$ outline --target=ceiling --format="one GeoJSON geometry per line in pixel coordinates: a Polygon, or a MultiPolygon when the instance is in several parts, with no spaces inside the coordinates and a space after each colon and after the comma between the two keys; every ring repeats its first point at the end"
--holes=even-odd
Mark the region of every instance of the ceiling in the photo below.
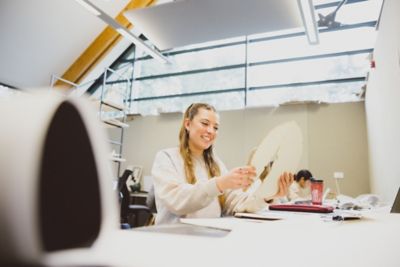
{"type": "MultiPolygon", "coordinates": [[[[32,88],[49,86],[52,74],[61,76],[102,31],[107,25],[101,20],[86,10],[75,1],[69,0],[37,0],[33,1],[17,0],[0,0],[0,34],[2,38],[0,45],[0,83],[19,88],[32,88]]],[[[213,23],[210,18],[213,14],[209,8],[210,4],[215,6],[213,10],[219,12],[213,19],[218,18],[218,22],[214,24],[214,33],[224,29],[242,30],[240,35],[259,25],[269,28],[274,20],[274,27],[287,27],[287,23],[298,24],[298,16],[293,20],[283,19],[282,10],[268,13],[263,6],[264,0],[252,1],[258,5],[251,5],[239,0],[234,0],[235,5],[228,4],[226,0],[212,1],[185,0],[173,3],[187,3],[194,8],[190,8],[185,4],[185,16],[194,19],[194,14],[198,14],[197,19],[213,23]],[[240,12],[242,8],[250,14],[254,14],[253,19],[249,21],[248,16],[241,16],[240,12]],[[230,12],[220,12],[229,7],[230,12]],[[280,25],[279,21],[284,21],[285,26],[280,25]],[[203,12],[197,12],[203,8],[203,12]]],[[[90,2],[97,6],[110,16],[115,17],[130,0],[111,1],[107,0],[90,0],[90,2]]],[[[211,32],[212,26],[205,25],[206,32],[200,32],[198,28],[189,26],[185,23],[181,23],[186,33],[179,36],[188,36],[191,32],[191,42],[197,33],[204,35],[198,40],[214,39],[211,32]]],[[[168,16],[162,11],[163,16],[150,16],[150,20],[162,17],[174,17],[175,15],[168,16]]],[[[178,40],[177,34],[167,34],[170,38],[178,40]]],[[[159,0],[158,4],[170,1],[159,0]]],[[[236,34],[231,32],[227,34],[232,36],[236,34]]],[[[160,49],[166,48],[160,44],[160,49]]],[[[145,34],[152,34],[146,30],[145,34]]],[[[88,75],[93,79],[95,75],[88,75]]],[[[253,29],[252,33],[259,30],[253,29]]],[[[284,13],[291,11],[287,9],[284,13]]]]}
{"type": "MultiPolygon", "coordinates": [[[[52,74],[61,76],[102,31],[106,27],[106,23],[86,10],[75,1],[71,0],[37,0],[33,1],[19,0],[0,0],[0,34],[1,38],[0,47],[0,83],[19,88],[32,88],[49,86],[52,74]]],[[[225,36],[213,37],[213,30],[218,29],[219,34],[229,29],[242,32],[224,32],[229,36],[247,34],[257,32],[261,29],[251,29],[259,24],[269,30],[291,27],[298,24],[298,16],[295,21],[289,20],[297,10],[287,9],[281,10],[277,9],[271,13],[262,6],[267,2],[276,4],[277,0],[251,0],[258,5],[249,5],[249,1],[237,0],[218,0],[218,4],[212,0],[182,0],[169,4],[191,4],[192,9],[186,5],[184,11],[173,11],[169,16],[165,16],[166,4],[140,10],[131,16],[147,17],[149,23],[162,21],[149,29],[143,29],[143,33],[157,46],[157,41],[152,39],[158,36],[164,36],[169,43],[158,44],[158,48],[162,49],[167,47],[182,45],[186,40],[181,43],[171,43],[179,38],[190,37],[192,42],[197,37],[204,41],[208,39],[222,38],[225,36]],[[166,18],[178,18],[171,22],[180,29],[177,34],[169,33],[166,18]],[[187,24],[196,20],[204,25],[203,30],[197,26],[187,24]],[[214,11],[220,12],[213,18],[218,17],[218,21],[212,21],[214,11]],[[214,5],[213,10],[205,9],[208,5],[214,5]],[[176,21],[180,21],[180,25],[176,25],[176,21]],[[157,13],[151,14],[152,9],[157,13]],[[236,3],[229,7],[229,3],[236,3]],[[154,30],[153,36],[150,30],[154,30]],[[167,34],[162,35],[163,30],[167,34]]],[[[110,16],[114,17],[131,1],[127,0],[113,1],[109,0],[89,0],[110,16]]],[[[138,29],[142,20],[132,18],[133,22],[138,29]]],[[[95,79],[98,74],[92,72],[87,80],[95,79]]],[[[295,0],[280,0],[279,3],[295,3],[295,0]]],[[[318,2],[330,2],[334,0],[314,0],[314,4],[318,2]]],[[[104,66],[98,66],[97,71],[103,72],[104,66]]],[[[171,0],[158,0],[158,5],[171,0]]],[[[127,47],[130,43],[125,39],[122,43],[127,47]]],[[[124,50],[120,47],[120,52],[114,52],[115,57],[124,50]]],[[[112,63],[113,59],[108,59],[108,66],[112,63]]]]}
{"type": "MultiPolygon", "coordinates": [[[[61,76],[66,70],[101,32],[107,26],[104,22],[94,16],[73,0],[37,0],[33,1],[19,0],[0,0],[0,7],[0,83],[19,88],[28,88],[49,86],[52,73],[61,76]]],[[[115,17],[125,6],[130,0],[109,1],[103,0],[90,0],[111,16],[115,17]]]]}
{"type": "Polygon", "coordinates": [[[193,44],[241,36],[303,27],[301,15],[297,1],[293,0],[249,0],[245,1],[241,0],[187,0],[173,2],[141,9],[132,10],[125,12],[125,16],[132,22],[139,31],[144,33],[149,40],[158,48],[162,50],[193,44]]]}

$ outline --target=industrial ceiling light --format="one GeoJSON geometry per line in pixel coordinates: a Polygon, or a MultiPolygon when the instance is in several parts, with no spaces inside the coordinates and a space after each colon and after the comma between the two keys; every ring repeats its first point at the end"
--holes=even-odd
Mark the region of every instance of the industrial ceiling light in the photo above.
{"type": "Polygon", "coordinates": [[[318,16],[319,16],[318,25],[320,27],[326,27],[330,29],[332,28],[336,28],[341,26],[341,23],[334,20],[339,9],[344,5],[347,0],[342,0],[344,1],[341,1],[334,11],[325,16],[319,13],[318,16]]]}
{"type": "Polygon", "coordinates": [[[299,10],[300,8],[301,15],[308,41],[310,44],[314,45],[319,43],[319,37],[317,25],[315,18],[314,7],[312,0],[298,0],[299,10]]]}
{"type": "Polygon", "coordinates": [[[113,28],[119,33],[137,46],[144,50],[148,54],[154,58],[164,63],[169,63],[168,59],[164,56],[158,51],[147,44],[135,35],[128,29],[123,26],[96,6],[87,0],[74,0],[90,12],[98,17],[102,20],[107,24],[113,28]]]}

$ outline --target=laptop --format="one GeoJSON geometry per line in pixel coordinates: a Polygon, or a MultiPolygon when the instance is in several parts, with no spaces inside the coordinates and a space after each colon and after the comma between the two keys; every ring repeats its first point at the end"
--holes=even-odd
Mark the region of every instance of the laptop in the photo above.
{"type": "Polygon", "coordinates": [[[291,211],[304,212],[325,213],[329,213],[333,212],[334,208],[331,206],[320,205],[300,204],[274,204],[269,206],[269,209],[272,210],[291,211]]]}
{"type": "Polygon", "coordinates": [[[398,191],[395,199],[391,209],[391,213],[400,213],[400,187],[398,191]]]}

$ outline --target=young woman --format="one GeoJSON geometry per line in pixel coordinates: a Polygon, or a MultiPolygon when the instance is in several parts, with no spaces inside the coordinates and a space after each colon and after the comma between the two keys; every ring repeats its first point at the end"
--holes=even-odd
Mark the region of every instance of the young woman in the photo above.
{"type": "Polygon", "coordinates": [[[289,187],[293,180],[293,175],[289,173],[284,173],[280,176],[277,193],[273,196],[266,196],[261,200],[242,190],[249,186],[256,175],[254,167],[248,166],[238,167],[228,171],[222,162],[213,152],[213,145],[217,136],[219,124],[219,117],[214,107],[204,103],[196,103],[189,106],[185,111],[179,135],[180,146],[162,150],[157,153],[152,169],[152,174],[154,182],[157,211],[156,224],[161,224],[178,222],[180,218],[206,218],[219,217],[224,214],[229,215],[235,212],[252,211],[265,207],[267,201],[287,195],[289,187]]]}

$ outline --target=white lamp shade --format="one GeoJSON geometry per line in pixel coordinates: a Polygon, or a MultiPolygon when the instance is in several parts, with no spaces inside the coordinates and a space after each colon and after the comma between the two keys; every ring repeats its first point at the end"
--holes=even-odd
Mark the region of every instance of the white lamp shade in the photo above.
{"type": "Polygon", "coordinates": [[[91,247],[102,234],[110,229],[118,229],[118,214],[116,193],[112,190],[112,177],[107,154],[104,130],[100,126],[91,103],[83,98],[66,98],[56,93],[45,90],[39,93],[21,94],[0,103],[0,190],[0,263],[40,263],[44,256],[54,252],[77,248],[91,247]]]}

